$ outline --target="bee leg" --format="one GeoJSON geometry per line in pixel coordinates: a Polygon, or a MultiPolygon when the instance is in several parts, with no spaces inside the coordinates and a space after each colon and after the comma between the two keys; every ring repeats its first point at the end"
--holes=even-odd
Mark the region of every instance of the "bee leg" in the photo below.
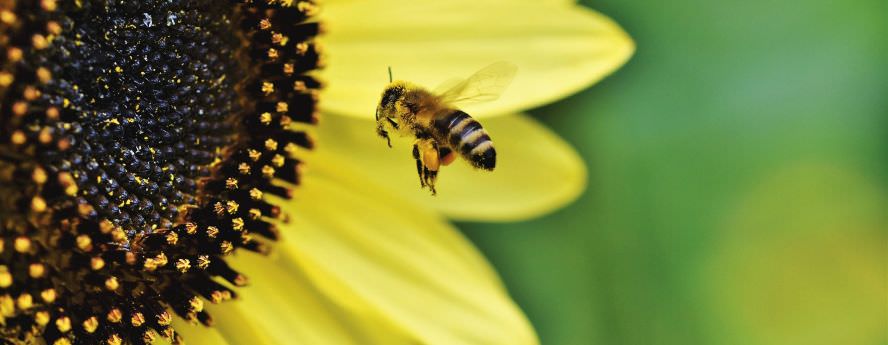
{"type": "Polygon", "coordinates": [[[426,186],[425,181],[424,171],[424,167],[420,157],[418,142],[413,145],[413,156],[415,160],[417,169],[417,173],[418,173],[421,185],[421,188],[426,186]]]}
{"type": "Polygon", "coordinates": [[[415,145],[415,154],[418,155],[422,165],[422,171],[421,175],[422,183],[429,188],[433,195],[436,195],[435,183],[437,178],[437,174],[440,166],[438,145],[436,141],[430,138],[426,138],[424,139],[419,139],[415,145]]]}
{"type": "Polygon", "coordinates": [[[377,135],[387,140],[387,144],[390,149],[392,147],[390,138],[387,131],[386,132],[382,126],[377,126],[377,135]]]}

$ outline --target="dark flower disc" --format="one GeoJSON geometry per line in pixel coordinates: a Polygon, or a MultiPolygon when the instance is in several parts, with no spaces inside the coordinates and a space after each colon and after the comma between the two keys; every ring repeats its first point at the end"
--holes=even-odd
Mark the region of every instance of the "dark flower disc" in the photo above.
{"type": "Polygon", "coordinates": [[[241,248],[262,253],[268,252],[267,241],[278,237],[274,223],[283,217],[278,207],[266,202],[265,193],[289,198],[291,187],[299,183],[299,164],[293,153],[312,144],[306,133],[292,129],[298,123],[315,123],[318,81],[307,74],[320,66],[315,40],[320,25],[311,19],[317,8],[312,1],[128,0],[0,0],[0,242],[0,334],[7,343],[88,344],[150,343],[158,334],[177,343],[181,339],[171,327],[172,315],[209,325],[213,321],[203,308],[204,301],[216,303],[235,297],[232,287],[246,284],[246,278],[228,265],[224,257],[241,248]]]}

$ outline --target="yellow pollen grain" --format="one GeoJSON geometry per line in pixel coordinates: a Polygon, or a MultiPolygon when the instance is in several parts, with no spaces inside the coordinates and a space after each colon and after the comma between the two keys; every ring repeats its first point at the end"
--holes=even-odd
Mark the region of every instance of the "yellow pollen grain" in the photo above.
{"type": "Polygon", "coordinates": [[[0,22],[4,23],[5,24],[10,25],[15,23],[17,19],[17,16],[11,11],[7,9],[3,9],[5,10],[0,11],[0,22]]]}
{"type": "Polygon", "coordinates": [[[152,329],[147,329],[142,335],[142,339],[144,343],[149,344],[153,344],[155,339],[156,339],[155,331],[152,329]]]}
{"type": "Polygon", "coordinates": [[[190,269],[191,265],[189,260],[187,259],[178,259],[175,265],[178,271],[182,272],[180,273],[185,273],[190,269]]]}
{"type": "Polygon", "coordinates": [[[274,176],[275,170],[273,167],[266,165],[264,165],[262,169],[262,173],[265,178],[271,178],[274,176]]]}
{"type": "Polygon", "coordinates": [[[17,130],[12,134],[10,139],[12,143],[16,145],[20,145],[24,144],[27,140],[25,133],[20,130],[17,130]]]}
{"type": "Polygon", "coordinates": [[[218,202],[214,204],[214,210],[216,214],[220,216],[224,215],[225,210],[221,202],[218,202]]]}
{"type": "Polygon", "coordinates": [[[198,268],[203,269],[209,268],[208,267],[210,263],[210,259],[208,255],[200,255],[197,260],[198,262],[198,268]]]}
{"type": "Polygon", "coordinates": [[[296,44],[296,50],[297,54],[302,55],[306,54],[308,50],[309,46],[310,45],[306,42],[300,42],[296,44]]]}
{"type": "Polygon", "coordinates": [[[270,82],[264,81],[261,86],[261,90],[266,96],[270,95],[275,92],[274,91],[274,84],[270,82]]]}
{"type": "Polygon", "coordinates": [[[203,300],[196,296],[194,297],[193,297],[189,300],[189,304],[191,308],[191,311],[195,312],[199,312],[203,311],[204,307],[204,305],[203,300]]]}
{"type": "MultiPolygon", "coordinates": [[[[292,118],[291,118],[288,116],[284,115],[280,117],[279,123],[282,128],[287,128],[292,122],[292,118]]],[[[291,144],[293,143],[289,143],[288,145],[291,144]]]]}
{"type": "Polygon", "coordinates": [[[114,225],[110,220],[106,219],[102,219],[99,223],[99,228],[101,232],[101,233],[106,234],[110,233],[114,228],[114,225]]]}
{"type": "Polygon", "coordinates": [[[59,331],[63,333],[67,332],[71,330],[71,323],[70,318],[66,317],[68,316],[65,316],[58,318],[55,323],[55,324],[59,331]]]}
{"type": "Polygon", "coordinates": [[[165,326],[170,325],[172,321],[172,316],[166,311],[164,311],[157,315],[157,319],[158,325],[165,326]]]}
{"type": "Polygon", "coordinates": [[[271,37],[272,43],[277,44],[282,46],[286,43],[285,39],[286,39],[284,35],[280,33],[276,32],[274,32],[271,37]]]}
{"type": "Polygon", "coordinates": [[[155,258],[155,260],[159,267],[165,266],[168,262],[168,259],[164,252],[160,252],[155,258]]]}
{"type": "Polygon", "coordinates": [[[269,125],[272,121],[272,117],[271,113],[267,112],[263,112],[265,113],[260,114],[260,122],[265,125],[269,125]]]}
{"type": "Polygon", "coordinates": [[[237,218],[232,219],[232,228],[236,231],[242,231],[244,227],[244,222],[242,218],[239,217],[237,218]]]}
{"type": "Polygon", "coordinates": [[[278,142],[273,139],[270,138],[266,140],[264,144],[266,149],[269,151],[276,151],[278,147],[278,142]]]}
{"type": "Polygon", "coordinates": [[[33,298],[30,294],[26,293],[24,293],[18,297],[16,301],[16,303],[19,309],[24,310],[30,309],[33,305],[33,298]]]}
{"type": "Polygon", "coordinates": [[[259,28],[262,30],[266,30],[270,29],[272,25],[269,19],[262,19],[261,21],[260,19],[259,28]]]}
{"type": "Polygon", "coordinates": [[[249,212],[250,218],[255,220],[260,218],[262,215],[261,211],[258,209],[252,208],[254,209],[250,209],[249,212]]]}
{"type": "Polygon", "coordinates": [[[252,188],[249,193],[252,200],[258,200],[262,198],[263,194],[260,190],[256,188],[252,188]]]}
{"type": "Polygon", "coordinates": [[[118,243],[126,243],[127,241],[125,232],[123,232],[123,229],[118,228],[111,232],[111,239],[118,243]]]}
{"type": "Polygon", "coordinates": [[[236,202],[231,200],[226,202],[226,205],[228,213],[233,214],[237,212],[239,208],[239,204],[236,202]]]}
{"type": "Polygon", "coordinates": [[[94,333],[97,329],[99,325],[99,321],[98,320],[95,316],[92,316],[86,320],[85,319],[82,323],[83,330],[90,334],[94,333]]]}
{"type": "Polygon", "coordinates": [[[92,245],[91,238],[87,235],[83,234],[76,237],[76,244],[78,248],[84,251],[88,251],[92,249],[92,245]]]}
{"type": "Polygon", "coordinates": [[[279,168],[283,166],[285,162],[285,157],[279,154],[276,154],[272,159],[271,161],[274,166],[279,168]]]}
{"type": "Polygon", "coordinates": [[[279,102],[277,103],[276,104],[276,111],[280,113],[282,113],[287,112],[289,107],[287,102],[279,102]]]}
{"type": "Polygon", "coordinates": [[[39,67],[41,68],[38,68],[36,73],[39,81],[44,84],[48,83],[52,79],[52,75],[48,68],[43,67],[39,67]]]}
{"type": "Polygon", "coordinates": [[[251,160],[256,161],[258,161],[261,157],[261,152],[258,151],[254,149],[248,149],[248,154],[251,160]]]}
{"type": "Polygon", "coordinates": [[[117,278],[112,276],[105,280],[105,288],[110,291],[115,291],[119,287],[119,283],[117,279],[117,278]]]}
{"type": "Polygon", "coordinates": [[[11,110],[15,116],[23,116],[27,114],[28,108],[29,107],[27,102],[22,101],[18,101],[18,102],[13,103],[11,110]]]}
{"type": "Polygon", "coordinates": [[[112,334],[106,341],[107,345],[120,345],[122,344],[122,340],[120,336],[116,334],[112,334]]]}
{"type": "Polygon", "coordinates": [[[82,204],[78,204],[78,212],[81,216],[86,217],[87,217],[93,213],[94,211],[93,207],[90,204],[86,203],[80,203],[82,204]]]}
{"type": "Polygon", "coordinates": [[[33,86],[28,85],[23,92],[23,95],[26,100],[31,101],[36,100],[41,94],[41,93],[38,89],[33,86]]]}
{"type": "Polygon", "coordinates": [[[143,265],[143,267],[146,271],[151,272],[157,269],[157,264],[155,260],[151,258],[147,258],[149,259],[146,259],[143,265]]]}
{"type": "Polygon", "coordinates": [[[0,312],[4,317],[8,317],[12,316],[15,312],[15,302],[10,295],[4,295],[0,297],[0,312]]]}
{"type": "Polygon", "coordinates": [[[106,316],[106,318],[109,322],[116,323],[120,322],[121,321],[123,316],[121,311],[119,309],[115,308],[111,310],[110,310],[106,316]]]}
{"type": "Polygon", "coordinates": [[[39,263],[33,263],[29,265],[29,276],[32,278],[36,279],[42,277],[45,273],[45,267],[43,264],[39,263]]]}
{"type": "Polygon", "coordinates": [[[233,283],[237,286],[246,286],[248,283],[248,279],[246,276],[239,274],[235,277],[235,278],[233,283]]]}
{"type": "Polygon", "coordinates": [[[51,303],[55,301],[57,297],[57,293],[54,289],[50,288],[50,289],[43,290],[41,293],[41,298],[44,302],[49,303],[51,303]]]}
{"type": "Polygon", "coordinates": [[[57,5],[56,0],[41,0],[41,8],[48,12],[51,12],[56,10],[57,9],[57,5]]]}
{"type": "Polygon", "coordinates": [[[33,212],[40,213],[46,211],[47,207],[47,205],[45,201],[42,197],[36,196],[32,199],[31,205],[31,209],[33,212]]]}
{"type": "Polygon", "coordinates": [[[26,252],[30,249],[31,245],[31,239],[25,236],[20,236],[15,239],[14,246],[14,248],[17,252],[21,253],[25,253],[26,252]]]}
{"type": "Polygon", "coordinates": [[[105,264],[104,260],[100,257],[93,257],[91,260],[90,265],[91,269],[96,271],[102,269],[105,265],[105,264]]]}
{"type": "Polygon", "coordinates": [[[175,245],[178,241],[178,234],[177,234],[174,232],[170,232],[165,236],[166,242],[170,245],[175,245]]]}
{"type": "Polygon", "coordinates": [[[31,43],[33,48],[37,50],[41,50],[47,48],[49,44],[49,43],[45,36],[38,34],[36,34],[32,36],[32,38],[31,43]]]}
{"type": "Polygon", "coordinates": [[[144,316],[141,312],[137,312],[132,315],[131,319],[131,323],[134,327],[138,327],[144,324],[145,320],[144,316]]]}
{"type": "Polygon", "coordinates": [[[44,145],[49,144],[51,143],[53,138],[52,135],[52,129],[48,127],[44,127],[40,132],[38,136],[38,141],[44,145]]]}
{"type": "Polygon", "coordinates": [[[232,190],[237,189],[238,187],[238,183],[236,179],[232,178],[228,178],[226,181],[226,188],[232,190]]]}
{"type": "Polygon", "coordinates": [[[249,174],[251,170],[249,165],[246,163],[240,163],[238,166],[238,168],[239,172],[243,175],[247,175],[249,174]]]}
{"type": "Polygon", "coordinates": [[[0,87],[7,87],[11,85],[14,81],[14,77],[11,73],[4,71],[0,73],[0,87]]]}
{"type": "Polygon", "coordinates": [[[59,109],[56,107],[48,107],[46,111],[46,117],[50,119],[56,120],[59,118],[60,114],[59,109]]]}
{"type": "Polygon", "coordinates": [[[35,314],[34,318],[36,324],[42,327],[49,323],[50,319],[50,315],[49,312],[45,311],[40,311],[36,313],[35,314]]]}
{"type": "Polygon", "coordinates": [[[40,185],[44,184],[48,179],[47,172],[43,169],[38,167],[33,170],[32,175],[32,181],[40,185]]]}
{"type": "Polygon", "coordinates": [[[233,250],[234,249],[233,244],[229,241],[222,241],[220,245],[220,249],[223,255],[225,255],[230,254],[233,250]]]}
{"type": "Polygon", "coordinates": [[[223,295],[222,291],[219,291],[217,290],[212,292],[210,297],[213,304],[217,304],[222,302],[223,300],[223,295]]]}
{"type": "Polygon", "coordinates": [[[62,27],[59,23],[54,21],[51,21],[47,23],[46,28],[47,26],[47,31],[54,35],[59,36],[62,32],[62,27]]]}

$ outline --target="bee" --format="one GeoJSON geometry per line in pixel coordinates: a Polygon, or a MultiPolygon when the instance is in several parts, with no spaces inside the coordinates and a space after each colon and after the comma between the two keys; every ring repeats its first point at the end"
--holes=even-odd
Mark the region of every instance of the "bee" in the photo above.
{"type": "Polygon", "coordinates": [[[481,124],[455,105],[491,101],[497,99],[502,91],[510,84],[516,73],[518,67],[508,62],[497,62],[483,68],[466,79],[451,79],[432,91],[403,80],[392,80],[390,67],[389,72],[390,82],[385,88],[376,111],[376,133],[387,141],[391,148],[390,130],[396,131],[402,136],[415,136],[412,153],[420,180],[420,188],[428,188],[432,195],[436,194],[435,185],[439,169],[453,162],[458,154],[475,168],[491,171],[496,167],[496,151],[492,140],[481,124]]]}

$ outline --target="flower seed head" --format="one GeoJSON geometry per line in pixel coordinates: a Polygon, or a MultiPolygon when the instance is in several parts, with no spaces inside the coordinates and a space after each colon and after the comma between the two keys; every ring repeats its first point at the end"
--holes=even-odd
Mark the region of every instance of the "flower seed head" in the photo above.
{"type": "Polygon", "coordinates": [[[306,74],[320,65],[314,39],[320,28],[309,18],[318,10],[313,1],[271,1],[154,0],[140,1],[83,0],[70,1],[0,1],[0,317],[0,336],[15,342],[58,344],[146,344],[159,335],[175,343],[182,341],[171,326],[172,314],[210,326],[212,319],[204,309],[205,300],[216,304],[236,296],[222,281],[234,286],[247,285],[247,277],[229,266],[223,257],[241,248],[262,253],[268,251],[266,241],[278,238],[272,223],[281,216],[279,208],[266,202],[265,193],[286,198],[292,193],[272,180],[299,184],[299,160],[287,150],[312,147],[307,134],[289,129],[291,122],[313,123],[318,81],[306,74]]]}

